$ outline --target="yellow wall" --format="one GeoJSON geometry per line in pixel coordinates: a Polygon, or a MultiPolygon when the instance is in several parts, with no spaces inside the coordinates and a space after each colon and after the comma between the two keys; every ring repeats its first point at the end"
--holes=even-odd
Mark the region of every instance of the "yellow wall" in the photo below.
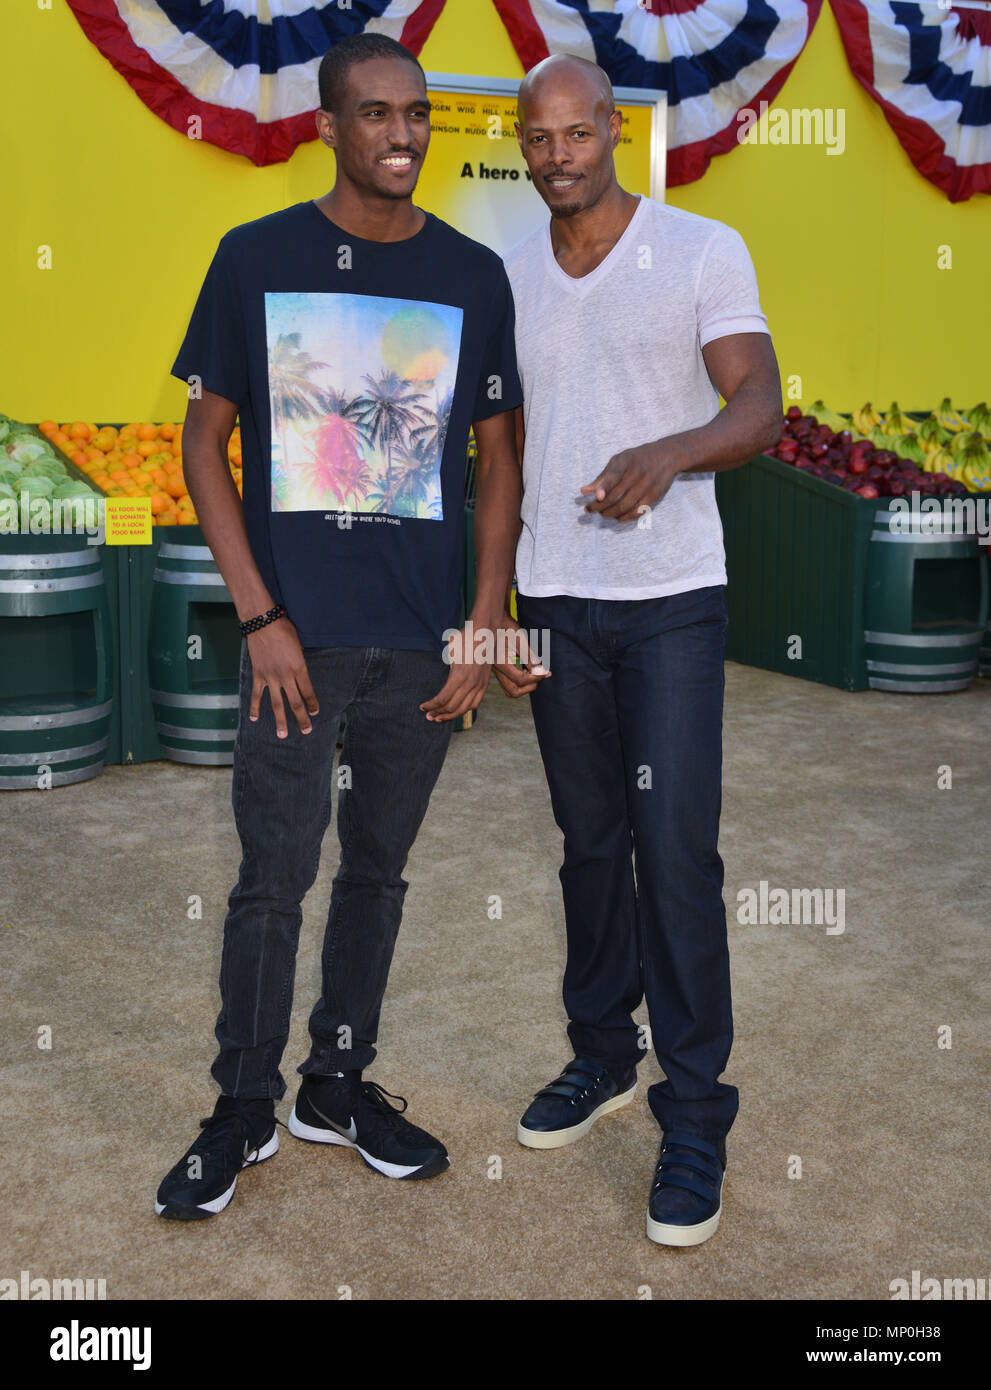
{"type": "MultiPolygon", "coordinates": [[[[169,419],[184,413],[183,387],[167,375],[201,280],[219,236],[230,226],[326,191],[333,179],[333,157],[317,142],[300,148],[289,163],[265,169],[178,134],[151,113],[84,35],[63,0],[42,11],[31,0],[5,1],[0,18],[0,44],[6,59],[0,98],[0,150],[2,154],[0,411],[22,418],[169,419]],[[53,269],[36,268],[37,246],[52,246],[53,269]]],[[[985,195],[955,206],[915,172],[879,111],[850,75],[829,7],[779,97],[780,106],[846,108],[846,151],[829,157],[823,147],[745,146],[713,161],[701,182],[668,192],[671,203],[736,225],[751,249],[784,376],[800,375],[805,402],[821,396],[840,410],[870,399],[886,407],[894,396],[906,410],[931,405],[946,393],[965,406],[991,395],[985,334],[991,318],[991,201],[985,195]],[[938,246],[952,248],[953,269],[937,269],[938,246]]],[[[514,77],[523,72],[489,0],[450,0],[420,58],[426,69],[514,77]]]]}

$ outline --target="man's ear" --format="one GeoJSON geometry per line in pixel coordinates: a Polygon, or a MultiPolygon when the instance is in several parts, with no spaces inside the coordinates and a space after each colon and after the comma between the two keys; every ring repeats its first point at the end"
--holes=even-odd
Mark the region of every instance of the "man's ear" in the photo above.
{"type": "Polygon", "coordinates": [[[618,109],[614,109],[609,118],[609,126],[612,138],[612,146],[615,150],[619,142],[622,134],[622,114],[618,109]]]}
{"type": "Polygon", "coordinates": [[[315,114],[315,123],[319,138],[326,145],[331,148],[336,148],[336,135],[335,118],[333,113],[319,109],[315,114]]]}

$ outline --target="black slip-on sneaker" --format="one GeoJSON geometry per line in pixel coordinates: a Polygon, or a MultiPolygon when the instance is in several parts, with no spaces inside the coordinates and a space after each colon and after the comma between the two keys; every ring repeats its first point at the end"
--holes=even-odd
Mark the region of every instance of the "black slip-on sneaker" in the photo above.
{"type": "Polygon", "coordinates": [[[156,1214],[169,1219],[196,1220],[208,1218],[225,1209],[234,1195],[238,1175],[244,1167],[252,1166],[273,1156],[279,1148],[273,1100],[269,1099],[243,1101],[220,1095],[212,1117],[201,1121],[201,1134],[182,1158],[164,1178],[158,1190],[155,1205],[156,1214]]]}
{"type": "Polygon", "coordinates": [[[437,1175],[448,1168],[450,1161],[445,1147],[436,1139],[404,1118],[407,1102],[405,1098],[392,1095],[373,1082],[361,1082],[360,1073],[344,1073],[339,1076],[319,1076],[313,1073],[304,1075],[287,1127],[295,1137],[311,1142],[355,1148],[368,1166],[388,1177],[400,1179],[422,1179],[437,1175]],[[391,1105],[386,1097],[402,1102],[400,1110],[391,1105]]]}
{"type": "Polygon", "coordinates": [[[636,1067],[614,1071],[588,1059],[574,1058],[557,1078],[538,1092],[518,1123],[517,1138],[524,1146],[542,1149],[557,1148],[574,1142],[585,1135],[599,1117],[628,1104],[636,1094],[636,1067]]]}
{"type": "Polygon", "coordinates": [[[683,1132],[666,1132],[663,1137],[647,1214],[647,1236],[658,1244],[685,1247],[701,1244],[715,1234],[720,1221],[722,1183],[726,1165],[725,1139],[714,1143],[683,1132]]]}

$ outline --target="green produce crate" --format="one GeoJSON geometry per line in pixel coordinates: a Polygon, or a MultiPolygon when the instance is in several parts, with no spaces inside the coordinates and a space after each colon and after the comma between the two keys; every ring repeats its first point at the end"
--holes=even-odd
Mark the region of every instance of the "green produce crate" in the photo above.
{"type": "Polygon", "coordinates": [[[117,659],[117,566],[105,547],[87,546],[85,537],[69,535],[14,535],[0,536],[0,642],[5,658],[0,667],[0,788],[16,790],[36,788],[38,767],[50,766],[51,787],[77,782],[98,775],[105,763],[116,761],[120,745],[119,670],[117,659]]]}
{"type": "Polygon", "coordinates": [[[727,659],[849,690],[888,689],[910,693],[962,689],[976,676],[981,632],[987,623],[988,563],[974,536],[920,535],[891,536],[886,516],[890,499],[866,500],[763,454],[741,468],[716,475],[716,494],[722,520],[727,560],[729,619],[727,659]]]}
{"type": "Polygon", "coordinates": [[[723,526],[727,561],[729,624],[727,657],[731,660],[849,690],[868,689],[864,628],[864,604],[870,533],[878,503],[863,499],[763,454],[742,467],[716,475],[716,494],[723,526]]]}

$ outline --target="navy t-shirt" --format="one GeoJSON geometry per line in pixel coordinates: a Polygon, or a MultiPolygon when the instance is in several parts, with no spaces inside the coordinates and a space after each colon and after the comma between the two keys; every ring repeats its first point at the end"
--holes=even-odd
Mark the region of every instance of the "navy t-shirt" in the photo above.
{"type": "Polygon", "coordinates": [[[346,234],[309,201],[233,229],[223,237],[207,274],[172,374],[238,404],[241,431],[244,511],[251,551],[274,601],[284,604],[304,646],[363,646],[439,650],[444,629],[460,626],[466,449],[470,424],[520,405],[522,394],[516,366],[512,293],[500,257],[430,214],[414,237],[386,244],[346,234]]]}

